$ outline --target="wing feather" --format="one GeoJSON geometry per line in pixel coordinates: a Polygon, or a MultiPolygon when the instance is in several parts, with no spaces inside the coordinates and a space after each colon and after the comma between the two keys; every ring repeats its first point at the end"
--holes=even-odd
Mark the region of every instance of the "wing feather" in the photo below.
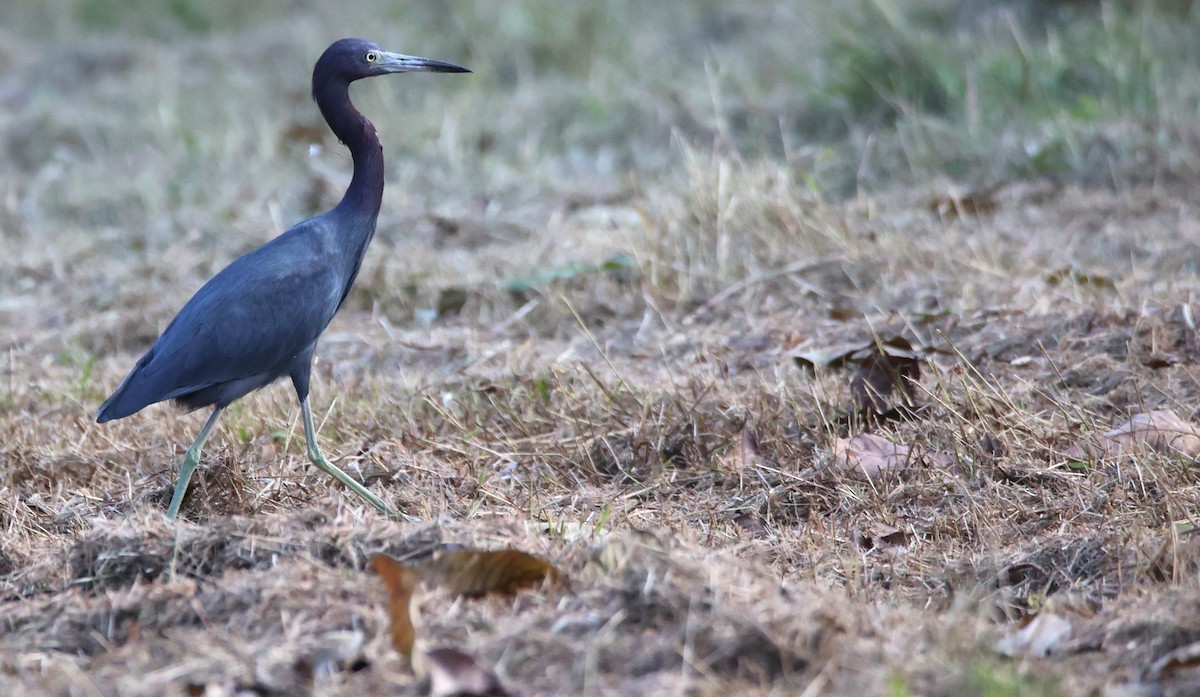
{"type": "Polygon", "coordinates": [[[263,378],[262,385],[286,373],[295,358],[312,347],[338,308],[344,284],[337,269],[328,262],[321,236],[299,227],[231,263],[207,283],[188,302],[100,410],[99,419],[105,421],[131,414],[150,404],[179,397],[220,384],[263,378]]]}

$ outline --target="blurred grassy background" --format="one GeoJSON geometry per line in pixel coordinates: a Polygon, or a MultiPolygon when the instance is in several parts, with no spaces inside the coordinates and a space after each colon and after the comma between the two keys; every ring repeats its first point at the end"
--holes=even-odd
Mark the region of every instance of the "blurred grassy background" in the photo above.
{"type": "MultiPolygon", "coordinates": [[[[403,290],[436,272],[420,250],[435,238],[418,236],[427,214],[486,217],[487,236],[506,226],[534,229],[579,193],[684,191],[675,237],[642,268],[654,278],[705,273],[718,283],[756,269],[755,264],[722,262],[720,249],[702,250],[703,264],[687,256],[691,239],[711,226],[727,169],[745,185],[780,194],[794,214],[807,198],[828,199],[947,180],[978,187],[1017,177],[1048,177],[1090,185],[1118,186],[1198,174],[1200,90],[1200,15],[1191,2],[871,0],[835,4],[801,1],[736,4],[706,0],[648,5],[627,0],[566,4],[550,0],[415,2],[289,0],[143,3],[132,0],[8,0],[0,11],[0,236],[20,252],[0,262],[0,288],[13,297],[33,293],[47,275],[89,289],[84,297],[56,299],[82,313],[142,305],[163,318],[198,284],[235,256],[336,201],[349,176],[349,158],[328,133],[308,95],[312,62],[333,38],[367,36],[392,49],[458,62],[477,71],[472,76],[415,76],[369,81],[355,88],[355,100],[378,125],[387,152],[389,187],[380,226],[380,245],[414,242],[384,268],[369,260],[362,281],[379,287],[355,301],[361,309],[382,298],[410,318],[415,305],[403,290]]],[[[561,259],[546,251],[503,249],[478,268],[463,271],[453,259],[436,262],[468,284],[514,275],[513,265],[601,262],[624,247],[571,257],[569,239],[558,239],[561,259]]],[[[783,235],[759,267],[794,259],[791,239],[783,235]]],[[[701,286],[685,276],[661,282],[689,297],[701,286]]],[[[769,200],[754,234],[775,230],[769,200]]],[[[735,252],[750,245],[712,238],[735,252]]]]}
{"type": "Polygon", "coordinates": [[[184,144],[192,158],[255,156],[255,148],[275,149],[290,120],[320,128],[302,104],[312,60],[333,37],[363,34],[397,50],[441,56],[472,66],[479,75],[468,83],[380,81],[368,108],[385,122],[387,110],[403,114],[405,154],[421,156],[422,167],[457,168],[476,183],[481,170],[507,182],[514,175],[610,174],[631,168],[653,170],[669,161],[669,134],[729,148],[744,156],[787,158],[829,192],[844,193],[857,186],[947,174],[969,180],[1041,173],[1103,180],[1115,159],[1190,132],[1198,102],[1198,18],[1191,2],[870,0],[849,3],[775,2],[742,7],[706,0],[647,6],[627,0],[604,0],[578,5],[532,0],[498,4],[474,1],[392,3],[364,0],[331,6],[310,0],[270,0],[258,3],[168,1],[153,6],[131,0],[8,0],[4,12],[8,157],[27,171],[44,162],[60,147],[82,139],[87,147],[184,144]],[[61,109],[60,99],[81,113],[79,124],[45,133],[43,109],[61,109]],[[197,131],[247,131],[252,139],[209,151],[197,131]]]}

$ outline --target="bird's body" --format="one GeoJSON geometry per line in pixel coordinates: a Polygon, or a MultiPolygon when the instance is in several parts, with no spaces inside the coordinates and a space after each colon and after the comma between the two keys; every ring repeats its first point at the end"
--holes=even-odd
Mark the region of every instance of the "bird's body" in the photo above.
{"type": "Polygon", "coordinates": [[[172,400],[189,411],[212,405],[215,409],[186,455],[168,514],[175,516],[204,442],[223,409],[241,397],[286,376],[291,378],[303,409],[309,458],[387,514],[391,509],[326,460],[317,447],[308,401],[311,364],[316,342],[343,303],[355,279],[374,232],[382,198],[384,167],[381,147],[373,125],[354,108],[349,98],[349,82],[367,76],[409,71],[468,72],[451,64],[385,52],[371,42],[346,38],[331,45],[318,61],[313,74],[313,96],[328,124],[353,155],[354,173],[344,198],[333,210],[305,221],[231,263],[197,291],[98,412],[97,422],[123,418],[159,401],[172,400]]]}
{"type": "Polygon", "coordinates": [[[336,268],[327,262],[335,256],[337,231],[320,217],[306,221],[235,261],[209,280],[187,303],[108,401],[100,408],[99,423],[128,416],[153,403],[170,400],[189,410],[210,406],[226,406],[245,395],[297,370],[306,370],[317,340],[336,312],[351,285],[357,268],[336,268]],[[262,324],[264,309],[272,314],[271,331],[264,331],[262,324]]]}

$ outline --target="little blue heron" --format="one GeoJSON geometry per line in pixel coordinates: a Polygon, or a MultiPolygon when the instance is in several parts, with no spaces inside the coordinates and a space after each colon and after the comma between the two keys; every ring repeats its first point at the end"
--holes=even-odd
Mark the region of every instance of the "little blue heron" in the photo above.
{"type": "Polygon", "coordinates": [[[302,409],[308,459],[387,515],[396,516],[392,508],[324,457],[319,448],[308,398],[312,359],[316,342],[348,295],[375,230],[384,188],[384,165],[381,145],[373,125],[349,101],[349,83],[361,78],[403,72],[471,72],[449,63],[384,51],[374,43],[359,39],[343,39],[332,44],[319,58],[313,72],[312,95],[331,130],[350,151],[353,163],[352,181],[339,204],[330,211],[299,224],[255,250],[235,260],[200,288],[97,412],[97,423],[126,417],[154,403],[171,400],[188,411],[210,406],[214,409],[185,454],[166,516],[173,519],[177,514],[205,442],[224,410],[234,401],[285,376],[290,377],[302,409]]]}

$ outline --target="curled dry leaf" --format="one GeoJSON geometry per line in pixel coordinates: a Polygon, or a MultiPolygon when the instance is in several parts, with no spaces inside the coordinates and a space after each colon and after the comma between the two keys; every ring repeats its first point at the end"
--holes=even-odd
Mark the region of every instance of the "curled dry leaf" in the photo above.
{"type": "Polygon", "coordinates": [[[547,581],[554,582],[560,578],[560,572],[548,562],[538,557],[514,550],[487,551],[471,550],[457,550],[435,556],[431,561],[416,567],[409,566],[384,554],[375,554],[371,560],[371,566],[383,581],[389,596],[389,614],[393,647],[411,661],[416,634],[410,610],[411,599],[418,582],[439,586],[459,595],[477,597],[490,593],[511,595],[522,589],[536,586],[547,581]]]}
{"type": "Polygon", "coordinates": [[[840,469],[857,472],[869,478],[876,476],[885,471],[899,469],[907,466],[908,462],[909,449],[905,446],[895,444],[879,436],[872,434],[860,434],[849,439],[837,438],[833,444],[833,464],[840,469]]]}
{"type": "Polygon", "coordinates": [[[952,468],[955,463],[953,456],[942,451],[926,450],[893,443],[878,435],[863,433],[848,439],[836,438],[832,444],[833,465],[839,469],[860,474],[868,478],[872,478],[885,471],[904,469],[912,464],[944,468],[952,468]]]}
{"type": "Polygon", "coordinates": [[[819,348],[806,344],[791,351],[790,356],[798,367],[814,372],[819,368],[840,368],[849,363],[855,355],[874,346],[874,341],[867,340],[819,348]]]}
{"type": "Polygon", "coordinates": [[[913,385],[920,377],[921,354],[928,349],[916,350],[910,341],[902,336],[878,337],[869,340],[820,348],[806,346],[795,349],[789,354],[797,366],[815,373],[818,369],[842,367],[853,364],[857,366],[850,383],[856,412],[877,416],[894,416],[904,409],[911,410],[915,405],[913,385]]]}
{"type": "Polygon", "coordinates": [[[494,672],[480,665],[476,659],[467,653],[451,648],[440,648],[425,653],[430,677],[430,697],[509,697],[510,693],[504,689],[494,672]]]}
{"type": "Polygon", "coordinates": [[[957,475],[964,475],[965,472],[953,455],[945,451],[924,449],[914,446],[912,459],[928,467],[933,467],[945,470],[948,470],[957,475]]]}
{"type": "Polygon", "coordinates": [[[843,469],[855,471],[869,478],[876,476],[885,471],[902,469],[910,465],[910,449],[906,446],[893,443],[879,436],[871,434],[861,434],[849,439],[837,439],[834,444],[834,462],[843,469]]]}
{"type": "Polygon", "coordinates": [[[1140,445],[1149,447],[1160,452],[1174,452],[1190,458],[1200,457],[1200,430],[1193,424],[1186,422],[1171,410],[1157,410],[1152,412],[1136,414],[1119,427],[1097,437],[1096,442],[1074,447],[1068,450],[1067,456],[1079,459],[1087,456],[1098,457],[1112,457],[1127,453],[1140,445]]]}
{"type": "Polygon", "coordinates": [[[536,587],[546,582],[555,583],[561,578],[560,572],[545,559],[516,550],[499,550],[491,551],[466,549],[441,553],[418,568],[421,578],[425,583],[443,588],[452,593],[469,597],[480,597],[490,593],[512,595],[522,589],[536,587]]]}
{"type": "Polygon", "coordinates": [[[1054,651],[1072,634],[1072,626],[1069,620],[1057,614],[1043,612],[1036,616],[1022,628],[1000,639],[996,644],[996,651],[1009,657],[1022,657],[1044,658],[1054,651]]]}
{"type": "Polygon", "coordinates": [[[411,597],[419,579],[417,573],[410,567],[384,554],[375,554],[371,560],[372,567],[383,581],[389,595],[389,615],[393,647],[406,658],[411,658],[416,635],[410,612],[411,597]]]}
{"type": "Polygon", "coordinates": [[[851,379],[850,385],[856,408],[862,411],[883,414],[898,404],[908,407],[914,406],[913,383],[920,379],[919,357],[908,340],[902,337],[894,337],[884,342],[878,343],[871,352],[864,357],[851,379]],[[894,393],[898,399],[891,399],[894,393]]]}

